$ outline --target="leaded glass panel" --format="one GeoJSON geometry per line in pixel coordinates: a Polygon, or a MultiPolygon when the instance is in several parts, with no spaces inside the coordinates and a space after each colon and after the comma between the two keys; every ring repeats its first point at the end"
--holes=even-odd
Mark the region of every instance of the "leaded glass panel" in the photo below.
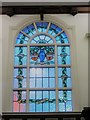
{"type": "Polygon", "coordinates": [[[63,112],[68,111],[72,111],[72,92],[69,90],[62,90],[64,91],[59,91],[59,111],[65,111],[63,112]]]}
{"type": "Polygon", "coordinates": [[[32,112],[55,112],[55,108],[56,106],[55,101],[56,103],[55,95],[55,91],[30,91],[29,107],[29,111],[32,112]]]}
{"type": "Polygon", "coordinates": [[[26,68],[15,68],[14,71],[14,88],[26,88],[26,68]]]}
{"type": "Polygon", "coordinates": [[[27,47],[23,47],[19,46],[20,47],[15,47],[14,61],[14,64],[17,65],[26,65],[27,63],[27,47]]]}
{"type": "Polygon", "coordinates": [[[64,64],[70,65],[70,47],[68,46],[59,46],[58,49],[58,64],[61,64],[66,65],[64,64]]]}
{"type": "Polygon", "coordinates": [[[36,36],[32,39],[31,44],[36,44],[34,43],[41,44],[49,44],[53,43],[53,39],[46,35],[42,34],[41,34],[37,36],[36,36]]]}
{"type": "Polygon", "coordinates": [[[37,22],[36,25],[39,33],[40,32],[46,32],[48,26],[48,22],[37,22]]]}
{"type": "Polygon", "coordinates": [[[30,68],[30,88],[55,88],[55,68],[30,68]]]}
{"type": "Polygon", "coordinates": [[[57,35],[58,33],[62,31],[63,30],[56,25],[52,23],[51,23],[50,27],[48,31],[49,34],[53,36],[57,35]]]}
{"type": "Polygon", "coordinates": [[[22,31],[27,34],[27,35],[31,37],[32,36],[36,33],[36,30],[34,24],[32,24],[28,26],[23,29],[22,31]]]}
{"type": "Polygon", "coordinates": [[[62,44],[68,44],[69,42],[68,37],[64,31],[60,34],[61,35],[56,36],[56,42],[62,44]]]}
{"type": "Polygon", "coordinates": [[[29,38],[22,33],[20,32],[17,37],[16,40],[16,44],[27,44],[29,40],[29,38]]]}
{"type": "Polygon", "coordinates": [[[13,111],[16,112],[66,112],[71,111],[73,110],[72,105],[72,89],[71,68],[70,47],[70,43],[67,35],[63,29],[53,23],[42,21],[44,22],[36,22],[29,25],[20,31],[16,38],[15,44],[14,55],[14,65],[13,86],[13,111]]]}
{"type": "Polygon", "coordinates": [[[31,47],[30,48],[30,64],[37,65],[41,65],[48,64],[46,65],[54,64],[54,46],[33,46],[31,47]]]}

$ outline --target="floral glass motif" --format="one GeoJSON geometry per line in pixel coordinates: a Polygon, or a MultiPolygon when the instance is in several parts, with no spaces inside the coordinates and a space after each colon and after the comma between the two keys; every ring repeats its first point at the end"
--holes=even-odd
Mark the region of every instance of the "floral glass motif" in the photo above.
{"type": "Polygon", "coordinates": [[[34,65],[42,64],[46,64],[51,65],[49,64],[54,64],[54,46],[32,46],[34,47],[30,47],[30,64],[36,64],[34,65]]]}
{"type": "Polygon", "coordinates": [[[70,48],[70,43],[67,35],[63,29],[52,23],[42,21],[44,22],[36,22],[29,25],[20,31],[16,38],[14,53],[14,67],[13,88],[13,111],[16,112],[55,112],[57,107],[58,107],[58,112],[68,112],[73,110],[72,105],[72,88],[71,69],[70,48]],[[58,98],[57,96],[58,93],[58,98]]]}

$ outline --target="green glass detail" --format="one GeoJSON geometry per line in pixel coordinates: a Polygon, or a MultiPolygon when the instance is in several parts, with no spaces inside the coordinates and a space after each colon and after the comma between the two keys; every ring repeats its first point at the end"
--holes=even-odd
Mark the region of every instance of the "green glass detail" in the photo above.
{"type": "Polygon", "coordinates": [[[61,48],[62,60],[62,64],[66,64],[66,58],[67,54],[66,56],[66,51],[65,47],[63,47],[61,48]]]}
{"type": "MultiPolygon", "coordinates": [[[[52,103],[56,102],[56,99],[51,99],[45,98],[43,99],[29,99],[29,102],[32,103],[40,104],[48,102],[48,103],[52,103]]],[[[65,97],[64,99],[58,99],[59,101],[59,103],[66,102],[66,101],[65,97]]]]}
{"type": "Polygon", "coordinates": [[[66,71],[67,73],[66,68],[62,68],[62,73],[61,77],[63,81],[63,87],[67,87],[67,82],[68,74],[67,76],[66,71]]]}
{"type": "Polygon", "coordinates": [[[63,93],[63,98],[65,101],[66,103],[67,99],[67,91],[64,90],[63,93]]]}

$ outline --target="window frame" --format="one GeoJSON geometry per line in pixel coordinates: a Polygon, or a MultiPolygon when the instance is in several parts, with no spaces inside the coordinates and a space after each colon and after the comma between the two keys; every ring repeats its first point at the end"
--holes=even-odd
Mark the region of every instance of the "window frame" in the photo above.
{"type": "MultiPolygon", "coordinates": [[[[77,107],[78,102],[78,98],[75,98],[76,95],[77,97],[78,91],[77,93],[78,89],[77,88],[79,87],[74,87],[73,88],[74,84],[76,84],[75,79],[77,79],[77,76],[75,76],[77,73],[76,69],[77,67],[77,63],[75,62],[76,58],[77,57],[72,55],[72,54],[76,52],[76,49],[73,43],[75,43],[75,41],[73,41],[71,43],[71,38],[73,40],[72,37],[73,39],[73,35],[75,38],[74,34],[73,33],[74,31],[75,33],[74,28],[73,26],[68,26],[68,24],[66,28],[66,24],[63,24],[64,27],[63,27],[66,34],[68,33],[71,46],[71,59],[72,63],[71,62],[72,68],[72,79],[73,77],[72,81],[73,79],[72,84],[73,82],[72,88],[73,100],[72,98],[73,102],[73,109],[74,107],[73,111],[79,110],[79,104],[77,107]],[[73,64],[74,62],[75,64],[76,65],[73,64]],[[70,35],[71,33],[71,37],[70,35]]],[[[11,33],[10,31],[11,35],[10,36],[11,40],[17,36],[19,30],[20,32],[20,29],[17,29],[22,26],[20,24],[18,28],[18,26],[16,27],[11,27],[11,31],[10,29],[11,33]]],[[[9,66],[10,64],[10,63],[14,63],[13,59],[11,58],[15,57],[12,55],[14,55],[13,51],[14,51],[14,46],[13,48],[14,45],[14,43],[12,40],[11,44],[10,44],[10,48],[8,48],[13,50],[10,54],[9,52],[9,66]],[[13,46],[11,48],[11,45],[12,43],[13,46]]],[[[14,64],[12,64],[10,68],[10,71],[8,72],[9,74],[8,73],[8,78],[10,78],[10,84],[11,82],[12,84],[12,79],[11,78],[13,78],[12,74],[13,72],[12,73],[13,65],[14,64]],[[11,71],[11,73],[9,72],[11,71]],[[11,77],[10,76],[11,74],[11,77]]],[[[30,20],[29,22],[28,20],[28,24],[27,23],[27,21],[22,28],[26,27],[25,26],[29,24],[30,24],[30,20]]],[[[56,19],[54,19],[53,18],[52,23],[55,23],[56,25],[56,19]]],[[[29,18],[31,20],[31,23],[32,23],[36,21],[39,21],[37,20],[34,21],[32,20],[29,18]]],[[[12,112],[12,105],[10,105],[10,108],[12,112]]],[[[47,20],[48,21],[50,21],[51,23],[49,16],[47,20]]],[[[57,25],[60,26],[60,20],[57,25]]],[[[23,22],[24,24],[25,22],[26,21],[23,22]]],[[[62,29],[62,24],[61,27],[62,29]]],[[[12,94],[11,92],[9,93],[12,94]]],[[[11,91],[13,90],[9,90],[11,91]]],[[[10,101],[12,101],[11,99],[10,101]]]]}

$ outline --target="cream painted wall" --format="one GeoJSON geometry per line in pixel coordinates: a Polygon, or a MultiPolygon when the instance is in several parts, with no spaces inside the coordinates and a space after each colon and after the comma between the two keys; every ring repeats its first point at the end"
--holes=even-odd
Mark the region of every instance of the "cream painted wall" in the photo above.
{"type": "Polygon", "coordinates": [[[0,115],[2,111],[2,16],[0,16],[0,115]]]}
{"type": "MultiPolygon", "coordinates": [[[[76,54],[77,70],[77,77],[76,82],[78,83],[77,86],[79,86],[79,96],[76,96],[77,98],[79,97],[80,102],[80,108],[77,110],[82,110],[83,107],[88,105],[88,41],[85,35],[88,31],[88,15],[86,14],[79,14],[73,17],[74,16],[63,14],[65,15],[52,15],[50,16],[54,17],[60,21],[63,21],[68,25],[74,26],[74,38],[72,38],[76,43],[76,54]]],[[[11,97],[9,93],[13,92],[12,91],[10,87],[8,86],[12,86],[12,83],[10,83],[10,79],[8,79],[8,61],[9,52],[13,52],[11,51],[9,51],[10,37],[8,36],[11,34],[13,34],[9,32],[11,26],[15,26],[22,22],[22,21],[31,16],[23,15],[19,16],[21,15],[11,17],[11,18],[5,15],[5,16],[2,17],[2,32],[3,30],[2,37],[2,42],[3,46],[2,46],[3,64],[2,75],[3,85],[2,83],[3,91],[3,107],[3,111],[11,111],[11,97]]]]}

